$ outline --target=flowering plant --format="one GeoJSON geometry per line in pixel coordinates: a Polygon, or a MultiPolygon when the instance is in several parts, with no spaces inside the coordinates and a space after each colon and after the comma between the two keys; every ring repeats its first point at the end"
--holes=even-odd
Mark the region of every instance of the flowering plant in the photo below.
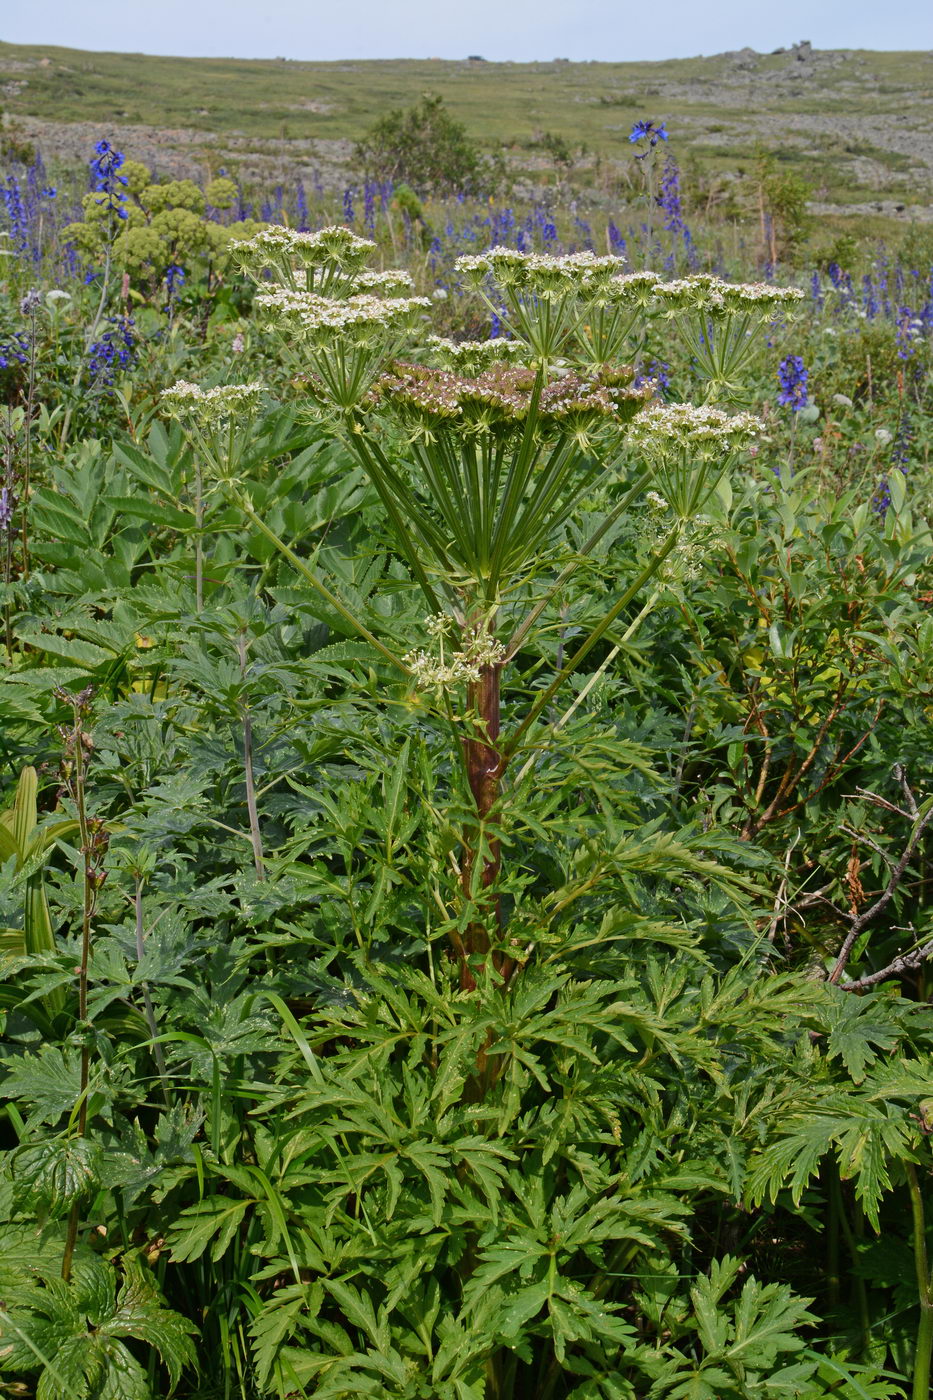
{"type": "Polygon", "coordinates": [[[505,781],[515,755],[540,741],[539,723],[558,691],[651,577],[675,578],[666,563],[698,519],[718,481],[760,430],[756,419],[709,406],[660,403],[652,380],[638,382],[628,361],[650,317],[666,317],[693,347],[711,397],[729,396],[760,328],[796,295],[764,286],[736,286],[707,275],[664,284],[654,273],[627,271],[622,258],[582,253],[552,257],[499,248],[459,260],[458,272],[499,315],[508,337],[458,344],[425,333],[428,299],[415,296],[405,273],[368,271],[373,245],[343,226],[308,234],[276,227],[235,243],[232,255],[257,285],[255,309],[263,324],[282,335],[316,417],[325,419],[359,461],[381,500],[398,547],[426,599],[428,643],[402,654],[372,633],[263,520],[235,479],[235,416],[242,395],[254,406],[257,386],[226,386],[204,391],[180,384],[166,396],[174,411],[193,410],[190,432],[235,502],[346,620],[434,703],[452,728],[474,810],[461,829],[459,866],[463,912],[450,937],[468,988],[488,962],[508,979],[519,967],[504,926],[498,894],[505,781]],[[585,560],[652,484],[661,487],[664,523],[644,560],[507,735],[501,731],[501,682],[538,623],[585,560]],[[567,551],[565,532],[586,498],[608,502],[599,526],[567,551]],[[228,432],[229,456],[217,453],[217,426],[228,432]]]}

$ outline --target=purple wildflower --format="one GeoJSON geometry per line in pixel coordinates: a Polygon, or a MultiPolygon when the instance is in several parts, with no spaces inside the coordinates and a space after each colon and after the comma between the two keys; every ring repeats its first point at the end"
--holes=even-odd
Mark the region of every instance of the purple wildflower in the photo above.
{"type": "Polygon", "coordinates": [[[789,407],[795,413],[807,406],[808,400],[807,384],[808,380],[808,371],[800,356],[787,356],[781,363],[778,369],[779,392],[777,401],[780,405],[789,407]]]}

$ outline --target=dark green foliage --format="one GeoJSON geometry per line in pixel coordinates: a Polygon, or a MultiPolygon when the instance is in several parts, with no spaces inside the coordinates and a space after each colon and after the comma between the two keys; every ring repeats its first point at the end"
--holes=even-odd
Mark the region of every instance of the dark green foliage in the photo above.
{"type": "Polygon", "coordinates": [[[486,195],[495,193],[504,180],[501,163],[484,154],[470,138],[464,125],[451,116],[440,96],[425,93],[419,103],[405,109],[395,109],[380,119],[356,146],[355,161],[367,177],[408,185],[420,196],[442,196],[458,193],[486,195]]]}
{"type": "MultiPolygon", "coordinates": [[[[930,540],[920,473],[893,479],[886,515],[873,508],[879,458],[856,470],[832,453],[831,395],[860,383],[862,350],[872,354],[876,403],[897,401],[897,350],[891,329],[811,343],[826,456],[814,452],[815,426],[770,418],[759,456],[720,485],[668,568],[628,602],[524,733],[477,850],[500,844],[501,961],[451,951],[483,910],[483,895],[463,897],[463,831],[477,817],[460,759],[467,721],[388,659],[425,645],[425,600],[367,473],[305,406],[303,368],[257,333],[238,377],[263,376],[279,395],[238,439],[237,480],[248,514],[158,413],[153,395],[172,373],[225,373],[226,340],[183,321],[103,415],[79,404],[73,437],[47,420],[29,508],[30,569],[17,557],[5,590],[12,640],[0,687],[0,1380],[42,1400],[142,1400],[147,1396],[425,1400],[879,1400],[920,1399],[933,1284],[925,1262],[933,1122],[929,953],[930,540]],[[268,532],[282,537],[323,588],[283,557],[268,532]],[[77,982],[89,919],[86,1006],[77,982]],[[348,609],[386,649],[361,640],[348,609]]],[[[509,633],[545,599],[503,676],[502,732],[514,732],[658,546],[654,510],[619,511],[639,464],[623,451],[607,474],[571,463],[573,515],[535,546],[496,602],[509,633]]],[[[837,414],[841,442],[872,440],[867,393],[837,414]]],[[[67,338],[42,383],[48,401],[67,403],[67,338]]],[[[376,439],[394,468],[407,460],[396,428],[376,439]]],[[[773,391],[766,352],[750,374],[759,401],[773,391]]],[[[428,581],[462,604],[462,575],[428,581]]],[[[652,323],[645,347],[661,349],[666,323],[652,323]]]]}

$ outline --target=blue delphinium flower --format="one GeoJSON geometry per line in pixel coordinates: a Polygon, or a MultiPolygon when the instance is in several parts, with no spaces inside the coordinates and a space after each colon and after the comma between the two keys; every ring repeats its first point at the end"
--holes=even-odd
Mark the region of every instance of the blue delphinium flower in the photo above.
{"type": "Polygon", "coordinates": [[[309,214],[306,191],[302,179],[298,178],[296,185],[296,212],[297,216],[296,227],[299,232],[307,232],[310,228],[309,214]]]}
{"type": "Polygon", "coordinates": [[[786,356],[778,368],[779,391],[778,400],[779,405],[790,407],[795,413],[807,406],[808,400],[807,384],[808,380],[808,371],[801,356],[786,356]]]}
{"type": "Polygon", "coordinates": [[[624,253],[626,249],[626,239],[616,225],[614,221],[610,219],[607,226],[608,239],[613,253],[624,253]]]}
{"type": "Polygon", "coordinates": [[[354,201],[353,203],[354,189],[351,185],[344,190],[343,199],[343,204],[344,222],[347,224],[353,224],[355,220],[354,201]]]}
{"type": "Polygon", "coordinates": [[[14,174],[10,173],[0,188],[0,195],[5,205],[10,227],[10,235],[15,250],[21,253],[27,248],[29,227],[27,214],[19,183],[14,174]]]}
{"type": "Polygon", "coordinates": [[[90,346],[88,352],[88,374],[93,386],[105,390],[112,387],[118,370],[130,368],[136,363],[136,348],[135,323],[132,317],[125,316],[110,318],[110,329],[104,332],[100,339],[90,346]]]}
{"type": "Polygon", "coordinates": [[[89,162],[93,187],[98,196],[95,202],[106,207],[124,221],[127,217],[127,212],[123,205],[126,199],[124,189],[127,184],[127,178],[118,173],[124,162],[124,155],[117,151],[105,140],[99,140],[95,147],[96,157],[89,162]]]}
{"type": "Polygon", "coordinates": [[[672,232],[678,232],[684,229],[680,192],[680,175],[678,166],[671,156],[667,157],[661,177],[657,203],[665,215],[665,228],[672,232]]]}
{"type": "Polygon", "coordinates": [[[186,277],[185,271],[180,265],[173,263],[167,267],[164,278],[167,292],[168,304],[165,309],[171,313],[178,290],[185,283],[186,277]]]}
{"type": "Polygon", "coordinates": [[[659,141],[668,141],[665,123],[656,124],[652,121],[640,120],[634,123],[628,139],[633,145],[643,141],[647,143],[645,150],[636,154],[636,159],[644,159],[650,151],[656,147],[659,141]]]}
{"type": "Polygon", "coordinates": [[[8,340],[0,342],[0,370],[5,369],[17,364],[24,365],[28,363],[30,346],[28,335],[24,333],[16,333],[8,340]]]}
{"type": "Polygon", "coordinates": [[[670,386],[670,365],[653,357],[643,365],[641,371],[635,376],[634,387],[640,388],[649,383],[653,384],[662,393],[670,386]]]}
{"type": "Polygon", "coordinates": [[[588,250],[593,251],[594,247],[591,225],[583,218],[576,216],[574,222],[581,235],[581,246],[588,250]]]}
{"type": "Polygon", "coordinates": [[[911,358],[917,349],[917,339],[914,323],[916,319],[910,307],[900,306],[895,323],[895,337],[898,348],[898,357],[903,360],[911,358]]]}
{"type": "Polygon", "coordinates": [[[364,226],[371,238],[375,233],[375,222],[376,200],[379,187],[377,182],[366,180],[364,187],[364,226]]]}

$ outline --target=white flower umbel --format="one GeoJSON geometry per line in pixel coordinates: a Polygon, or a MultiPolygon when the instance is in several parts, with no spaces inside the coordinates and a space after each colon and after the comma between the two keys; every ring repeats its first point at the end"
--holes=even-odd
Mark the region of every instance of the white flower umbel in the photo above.
{"type": "Polygon", "coordinates": [[[499,363],[517,363],[524,357],[526,348],[522,342],[502,337],[495,337],[480,341],[466,341],[458,342],[438,336],[430,336],[427,341],[428,346],[442,366],[462,374],[476,375],[499,363]]]}
{"type": "Polygon", "coordinates": [[[355,345],[369,344],[384,337],[384,332],[410,326],[420,313],[431,306],[430,298],[416,297],[384,299],[367,293],[352,296],[345,300],[280,287],[257,295],[254,303],[264,322],[272,328],[299,334],[305,342],[327,347],[334,343],[336,332],[355,345]]]}
{"type": "Polygon", "coordinates": [[[764,283],[744,284],[730,283],[710,274],[698,274],[657,285],[656,296],[664,314],[674,322],[682,338],[708,382],[707,399],[726,398],[742,400],[745,396],[740,388],[744,369],[756,350],[761,330],[777,316],[785,316],[803,299],[804,293],[796,288],[775,287],[764,283]]]}
{"type": "Polygon", "coordinates": [[[180,380],[160,394],[162,402],[173,417],[197,421],[203,427],[210,427],[256,412],[266,391],[264,385],[258,381],[236,385],[221,385],[206,389],[187,381],[180,380]]]}
{"type": "Polygon", "coordinates": [[[500,317],[514,336],[526,342],[536,357],[546,364],[552,363],[579,324],[587,308],[624,269],[624,259],[589,252],[561,255],[525,253],[510,249],[495,248],[484,254],[462,256],[454,266],[466,283],[476,289],[493,312],[500,317]]]}
{"type": "Polygon", "coordinates": [[[360,403],[385,365],[398,354],[411,330],[431,305],[429,297],[381,298],[366,292],[344,300],[281,287],[256,295],[255,306],[265,324],[305,351],[312,374],[311,388],[324,407],[348,410],[360,403]]]}
{"type": "Polygon", "coordinates": [[[569,294],[582,294],[588,289],[604,284],[624,271],[626,260],[611,255],[601,256],[589,251],[560,255],[529,253],[497,247],[484,254],[461,256],[455,264],[456,271],[469,283],[480,288],[489,277],[505,292],[532,296],[546,300],[558,300],[569,294]]]}
{"type": "Polygon", "coordinates": [[[764,283],[745,284],[731,283],[710,274],[696,274],[685,278],[657,284],[656,292],[657,299],[668,316],[697,313],[714,319],[737,314],[749,315],[760,321],[767,321],[780,311],[784,311],[803,301],[804,293],[800,289],[779,287],[764,283]]]}
{"type": "Polygon", "coordinates": [[[246,273],[260,283],[270,271],[286,286],[330,292],[336,283],[348,281],[362,270],[376,245],[343,226],[331,226],[316,232],[304,232],[278,227],[265,228],[248,240],[233,240],[230,245],[231,254],[246,273]]]}
{"type": "Polygon", "coordinates": [[[355,274],[352,279],[355,292],[378,292],[389,297],[401,296],[414,291],[415,283],[410,274],[402,269],[376,270],[367,269],[355,274]]]}
{"type": "Polygon", "coordinates": [[[713,407],[688,404],[653,404],[636,416],[629,430],[628,445],[651,464],[655,481],[663,490],[662,497],[681,520],[691,520],[697,515],[736,456],[748,448],[764,430],[764,424],[751,413],[730,415],[713,407]]]}
{"type": "Polygon", "coordinates": [[[686,403],[649,405],[633,419],[628,436],[629,445],[637,447],[643,455],[655,458],[666,458],[673,452],[685,452],[695,459],[717,458],[737,452],[748,446],[765,429],[762,421],[750,413],[729,414],[710,406],[698,406],[686,403]]]}

